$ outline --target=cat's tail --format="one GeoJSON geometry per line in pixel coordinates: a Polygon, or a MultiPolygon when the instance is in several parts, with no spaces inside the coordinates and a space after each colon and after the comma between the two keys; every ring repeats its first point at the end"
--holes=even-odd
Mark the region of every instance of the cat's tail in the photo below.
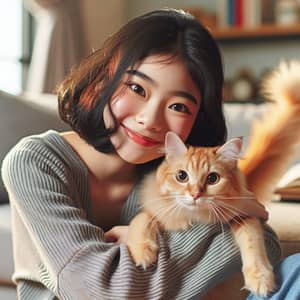
{"type": "Polygon", "coordinates": [[[255,193],[259,201],[263,203],[267,202],[271,197],[277,184],[290,165],[297,151],[296,147],[300,142],[300,61],[291,61],[289,62],[283,62],[262,82],[262,91],[267,98],[274,102],[270,109],[264,114],[263,118],[254,122],[248,146],[243,157],[239,162],[239,168],[246,177],[249,190],[255,193]]]}

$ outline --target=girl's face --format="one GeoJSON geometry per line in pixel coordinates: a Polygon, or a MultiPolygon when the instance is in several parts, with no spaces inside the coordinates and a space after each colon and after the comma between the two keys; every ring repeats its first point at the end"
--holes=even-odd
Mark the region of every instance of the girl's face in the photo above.
{"type": "MultiPolygon", "coordinates": [[[[163,155],[164,140],[166,132],[173,131],[185,141],[189,135],[200,107],[200,92],[187,70],[183,62],[177,59],[171,62],[164,60],[162,56],[150,56],[144,60],[132,70],[130,70],[124,75],[121,86],[112,98],[111,103],[111,108],[118,124],[118,130],[111,137],[111,141],[120,157],[125,161],[136,164],[144,163],[157,158],[163,155]]],[[[112,124],[112,119],[107,106],[104,111],[104,121],[107,128],[112,124]]]]}

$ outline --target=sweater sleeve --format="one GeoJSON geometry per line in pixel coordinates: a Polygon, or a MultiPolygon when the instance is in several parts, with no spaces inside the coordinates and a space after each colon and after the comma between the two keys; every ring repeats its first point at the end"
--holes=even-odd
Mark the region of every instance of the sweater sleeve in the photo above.
{"type": "MultiPolygon", "coordinates": [[[[4,182],[9,194],[14,215],[18,216],[26,231],[27,241],[23,239],[24,252],[28,242],[36,253],[36,262],[32,264],[21,264],[25,257],[20,258],[15,255],[15,259],[21,261],[17,264],[23,272],[19,273],[19,279],[23,281],[27,279],[41,283],[60,299],[164,299],[190,299],[197,296],[203,296],[208,290],[224,278],[240,268],[240,257],[239,252],[233,240],[230,230],[226,229],[221,234],[219,226],[212,225],[195,225],[189,231],[164,234],[160,236],[160,250],[157,265],[152,267],[145,271],[135,266],[132,261],[125,245],[118,245],[104,242],[102,230],[88,221],[84,209],[80,208],[76,199],[76,187],[70,176],[65,176],[67,171],[62,169],[56,161],[31,142],[30,146],[22,143],[9,152],[3,163],[2,174],[4,182]]],[[[272,260],[277,259],[279,255],[278,242],[274,233],[267,227],[265,231],[267,246],[272,260]]],[[[17,228],[13,228],[15,243],[20,237],[17,228]]]]}

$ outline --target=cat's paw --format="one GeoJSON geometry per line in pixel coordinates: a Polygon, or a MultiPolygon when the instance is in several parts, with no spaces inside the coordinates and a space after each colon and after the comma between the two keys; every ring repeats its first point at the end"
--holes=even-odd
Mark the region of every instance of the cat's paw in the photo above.
{"type": "Polygon", "coordinates": [[[275,290],[276,285],[275,284],[275,279],[273,271],[272,266],[266,266],[262,264],[257,263],[250,266],[245,266],[243,269],[244,278],[245,282],[245,288],[249,290],[254,294],[261,297],[265,297],[275,290]]]}
{"type": "Polygon", "coordinates": [[[141,266],[144,270],[148,267],[156,263],[157,259],[158,250],[158,246],[154,241],[148,240],[146,241],[140,241],[136,243],[128,242],[127,245],[128,248],[132,258],[136,265],[137,266],[141,266]]]}

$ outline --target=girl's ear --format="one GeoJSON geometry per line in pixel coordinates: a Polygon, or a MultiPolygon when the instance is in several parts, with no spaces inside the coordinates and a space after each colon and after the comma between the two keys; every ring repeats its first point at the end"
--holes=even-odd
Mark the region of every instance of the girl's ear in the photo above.
{"type": "Polygon", "coordinates": [[[180,138],[178,135],[173,132],[167,132],[165,138],[165,145],[166,159],[169,163],[170,162],[177,159],[185,154],[187,150],[187,148],[184,143],[180,138]]]}
{"type": "Polygon", "coordinates": [[[218,149],[216,153],[220,155],[222,159],[231,160],[235,160],[237,161],[240,157],[240,155],[242,147],[242,138],[233,138],[227,142],[218,149]]]}

